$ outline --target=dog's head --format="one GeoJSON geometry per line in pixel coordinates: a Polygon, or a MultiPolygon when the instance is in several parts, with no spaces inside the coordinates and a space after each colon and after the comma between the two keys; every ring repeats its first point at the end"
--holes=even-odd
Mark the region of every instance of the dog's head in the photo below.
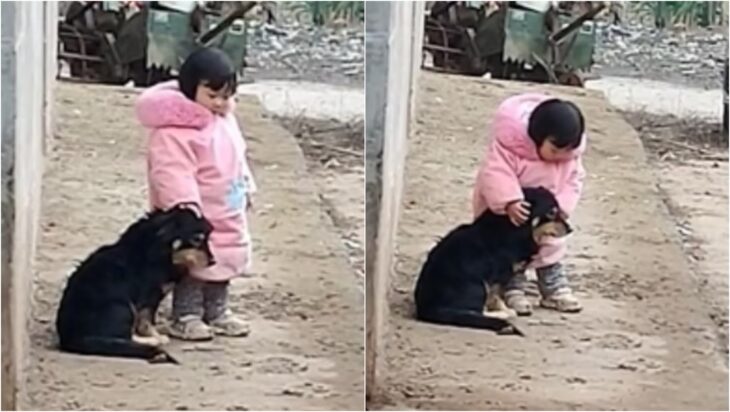
{"type": "Polygon", "coordinates": [[[542,187],[537,188],[527,188],[523,189],[525,199],[530,205],[530,214],[529,223],[531,227],[533,238],[537,244],[545,237],[564,237],[571,233],[572,229],[566,220],[565,216],[560,210],[559,205],[554,195],[548,190],[542,187]]]}
{"type": "Polygon", "coordinates": [[[201,269],[211,266],[215,263],[214,258],[209,246],[208,242],[212,227],[197,209],[187,205],[181,204],[167,210],[156,210],[149,217],[149,222],[153,230],[154,242],[160,253],[166,259],[170,259],[172,264],[178,268],[187,271],[195,269],[201,269]]]}

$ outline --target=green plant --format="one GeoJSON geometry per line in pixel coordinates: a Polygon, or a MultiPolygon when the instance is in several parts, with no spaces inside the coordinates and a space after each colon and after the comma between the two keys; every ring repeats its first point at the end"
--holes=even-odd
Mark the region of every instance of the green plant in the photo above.
{"type": "Polygon", "coordinates": [[[296,2],[290,6],[297,19],[301,19],[305,15],[309,17],[313,24],[320,26],[324,26],[336,20],[343,20],[349,23],[364,20],[364,2],[360,1],[306,1],[302,2],[296,2]]]}
{"type": "Polygon", "coordinates": [[[699,26],[704,27],[721,24],[723,19],[722,1],[642,1],[634,3],[635,10],[641,15],[652,19],[656,28],[665,28],[680,24],[689,27],[699,26]]]}

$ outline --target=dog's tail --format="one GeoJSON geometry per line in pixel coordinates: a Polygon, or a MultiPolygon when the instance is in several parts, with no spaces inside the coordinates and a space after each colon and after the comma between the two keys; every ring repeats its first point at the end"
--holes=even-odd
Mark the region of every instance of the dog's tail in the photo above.
{"type": "Polygon", "coordinates": [[[167,363],[180,364],[177,360],[161,348],[142,344],[128,339],[120,338],[92,336],[88,336],[75,340],[64,342],[60,345],[62,350],[78,354],[145,359],[151,363],[167,363]]]}
{"type": "Polygon", "coordinates": [[[484,329],[494,331],[500,334],[524,336],[524,333],[506,319],[485,316],[483,313],[464,309],[446,308],[437,308],[437,309],[425,311],[418,313],[418,319],[424,321],[439,324],[484,329]]]}

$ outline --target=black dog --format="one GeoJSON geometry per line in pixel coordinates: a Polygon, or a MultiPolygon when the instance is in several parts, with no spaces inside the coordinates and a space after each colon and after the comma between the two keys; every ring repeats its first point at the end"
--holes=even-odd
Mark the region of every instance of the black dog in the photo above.
{"type": "Polygon", "coordinates": [[[523,269],[539,249],[538,243],[542,237],[549,236],[562,237],[573,231],[560,213],[556,199],[548,190],[541,187],[523,189],[525,200],[530,203],[530,216],[527,222],[519,226],[514,226],[506,215],[497,215],[488,210],[470,224],[464,224],[453,230],[430,251],[416,284],[415,299],[418,319],[427,322],[492,330],[505,334],[523,334],[504,317],[494,317],[484,311],[507,309],[499,296],[501,288],[507,284],[517,270],[523,269]]]}
{"type": "Polygon", "coordinates": [[[131,225],[115,244],[101,247],[88,257],[69,278],[60,303],[56,323],[61,350],[79,354],[139,358],[146,359],[151,362],[178,362],[160,347],[167,338],[158,334],[154,327],[154,316],[162,299],[190,269],[206,267],[215,263],[208,245],[208,238],[212,228],[208,221],[193,210],[182,204],[166,211],[155,211],[131,225]]]}

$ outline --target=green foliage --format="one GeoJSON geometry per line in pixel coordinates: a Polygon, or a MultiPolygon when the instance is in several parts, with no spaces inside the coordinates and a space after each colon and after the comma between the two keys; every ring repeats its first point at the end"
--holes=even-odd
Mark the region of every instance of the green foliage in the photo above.
{"type": "Polygon", "coordinates": [[[640,15],[653,19],[655,27],[662,28],[671,27],[677,25],[683,25],[689,27],[699,26],[704,27],[721,24],[723,17],[722,1],[641,1],[632,3],[633,6],[640,15]]]}
{"type": "Polygon", "coordinates": [[[323,26],[329,24],[336,20],[343,20],[348,23],[352,23],[356,21],[364,21],[364,1],[305,1],[303,2],[296,2],[290,6],[298,20],[307,15],[314,25],[323,26]]]}

